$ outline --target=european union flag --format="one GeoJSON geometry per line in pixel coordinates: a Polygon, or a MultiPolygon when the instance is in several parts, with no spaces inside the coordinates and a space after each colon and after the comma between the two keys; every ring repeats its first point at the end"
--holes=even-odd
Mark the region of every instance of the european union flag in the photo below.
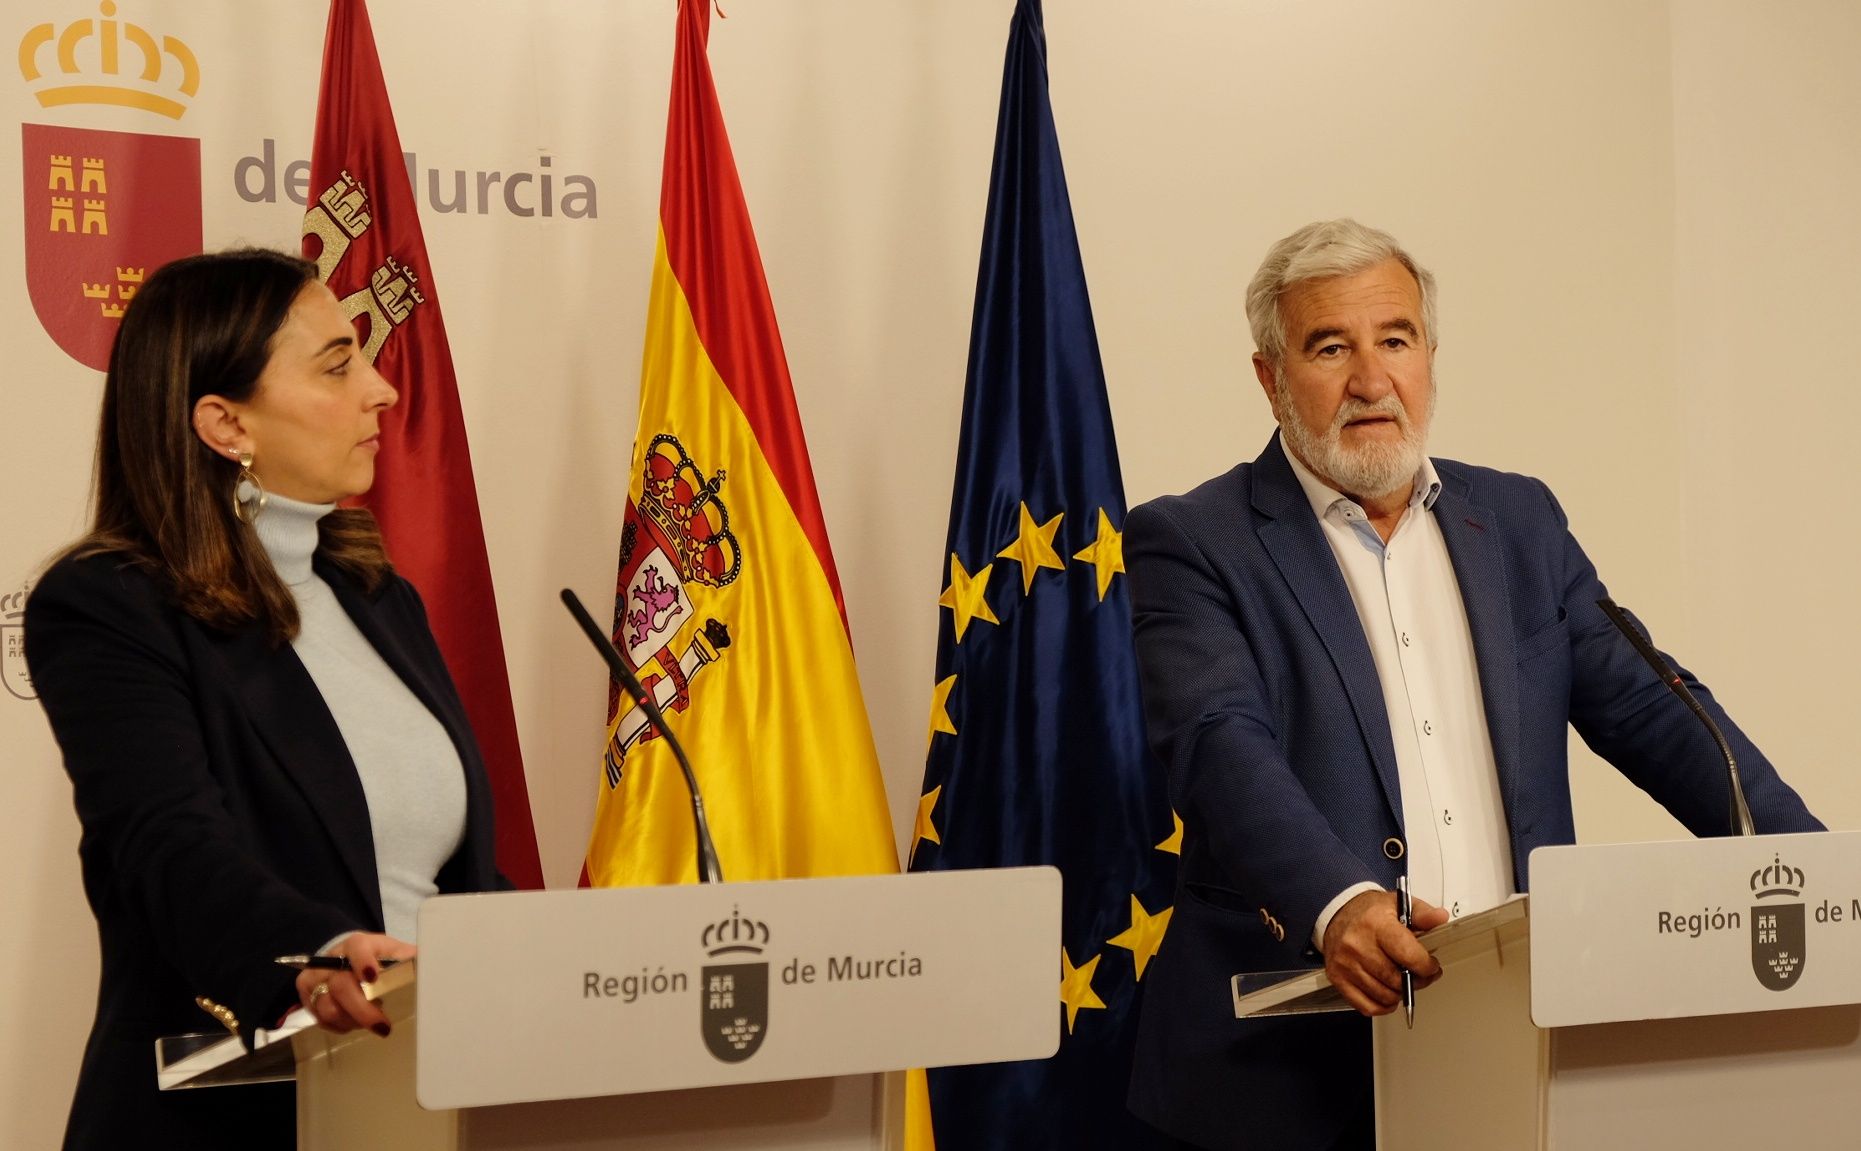
{"type": "Polygon", "coordinates": [[[1039,0],[1019,0],[1011,24],[983,243],[950,524],[925,779],[912,843],[912,870],[1052,864],[1065,874],[1059,996],[1064,1038],[1051,1060],[935,1070],[928,1073],[935,1138],[944,1150],[1143,1147],[1151,1134],[1124,1109],[1139,982],[1167,927],[1179,831],[1169,810],[1163,777],[1146,750],[1122,556],[1123,488],[1101,362],[1049,99],[1044,28],[1039,0]]]}

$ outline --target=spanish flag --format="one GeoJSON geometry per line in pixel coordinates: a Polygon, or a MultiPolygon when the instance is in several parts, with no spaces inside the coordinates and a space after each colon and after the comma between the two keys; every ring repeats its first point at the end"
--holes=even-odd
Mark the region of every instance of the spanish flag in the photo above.
{"type": "MultiPolygon", "coordinates": [[[[644,349],[639,418],[619,554],[613,639],[690,753],[706,802],[724,876],[733,880],[896,871],[896,852],[879,767],[856,674],[843,603],[781,342],[707,60],[710,0],[680,0],[657,244],[644,349]]],[[[605,763],[585,870],[592,886],[612,886],[691,881],[696,874],[688,798],[675,760],[632,703],[611,696],[605,763]]]]}

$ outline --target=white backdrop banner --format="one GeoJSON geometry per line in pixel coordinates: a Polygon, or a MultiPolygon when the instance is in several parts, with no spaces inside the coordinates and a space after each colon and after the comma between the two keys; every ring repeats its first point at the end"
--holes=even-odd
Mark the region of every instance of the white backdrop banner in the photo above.
{"type": "MultiPolygon", "coordinates": [[[[1251,378],[1241,299],[1260,252],[1305,220],[1345,213],[1393,230],[1441,275],[1444,330],[1436,451],[1545,477],[1615,592],[1703,677],[1828,824],[1853,828],[1860,807],[1842,717],[1861,623],[1843,611],[1853,547],[1804,490],[1842,490],[1845,424],[1801,418],[1840,401],[1824,343],[1787,334],[1838,329],[1857,308],[1853,215],[1861,161],[1845,112],[1857,105],[1855,4],[1815,0],[1779,13],[1737,0],[1459,0],[1387,10],[1351,4],[1233,5],[1157,0],[1136,20],[1118,3],[1048,4],[1053,92],[1131,502],[1187,488],[1258,450],[1272,419],[1251,378]],[[1416,63],[1390,86],[1389,59],[1416,63]],[[1361,34],[1338,41],[1341,11],[1361,34]],[[1705,483],[1735,464],[1739,483],[1705,483]]],[[[555,886],[574,883],[593,810],[607,684],[555,599],[566,584],[592,604],[611,594],[635,415],[672,59],[673,0],[373,0],[370,14],[448,320],[545,873],[555,886]]],[[[297,244],[327,7],[312,0],[7,0],[0,21],[0,350],[0,867],[9,878],[0,953],[0,1146],[55,1146],[93,1004],[96,941],[78,875],[70,794],[24,669],[18,598],[46,559],[82,530],[101,375],[41,319],[28,273],[28,237],[107,252],[129,220],[196,212],[203,246],[297,244]],[[197,202],[148,204],[119,178],[113,149],[86,193],[81,132],[131,138],[198,179],[197,202]],[[53,233],[52,197],[68,194],[46,139],[70,140],[71,230],[53,233]]],[[[789,359],[901,843],[909,843],[922,771],[940,572],[1008,0],[764,0],[723,7],[709,50],[789,359]]],[[[1577,823],[1586,841],[1675,835],[1674,823],[1579,747],[1573,762],[1577,823]]],[[[43,270],[51,304],[102,316],[134,282],[104,263],[43,270]]]]}
{"type": "MultiPolygon", "coordinates": [[[[295,251],[308,182],[308,151],[325,14],[322,5],[295,3],[204,4],[149,0],[23,0],[0,29],[17,49],[17,75],[0,82],[0,110],[18,125],[19,150],[0,148],[0,243],[7,274],[0,278],[8,372],[3,411],[8,444],[0,470],[0,593],[5,600],[5,684],[11,706],[0,712],[0,735],[25,739],[40,728],[25,667],[14,599],[52,552],[83,528],[97,396],[117,318],[143,278],[166,260],[204,248],[251,242],[295,251]]],[[[573,316],[587,295],[585,278],[563,274],[584,261],[550,257],[595,246],[606,210],[599,167],[600,128],[503,113],[544,107],[555,61],[525,47],[534,38],[572,45],[576,29],[539,27],[560,5],[458,5],[456,24],[434,25],[431,10],[411,22],[405,5],[379,4],[378,39],[402,124],[407,162],[442,276],[460,302],[455,345],[468,419],[484,406],[487,351],[499,337],[517,336],[538,374],[568,373],[563,341],[537,338],[573,316]],[[514,324],[484,323],[487,286],[500,302],[491,312],[514,324]]],[[[617,430],[631,423],[631,373],[621,373],[614,391],[617,430]]],[[[637,101],[590,79],[592,100],[614,114],[637,101]]],[[[649,208],[631,213],[650,235],[649,208]]]]}
{"type": "MultiPolygon", "coordinates": [[[[9,980],[0,990],[0,1012],[12,1037],[0,1061],[0,1145],[44,1145],[61,1124],[95,986],[94,931],[78,880],[71,796],[27,672],[22,610],[35,573],[84,528],[102,376],[120,313],[148,273],[179,254],[243,244],[298,250],[327,7],[298,0],[15,0],[0,17],[9,66],[0,70],[0,118],[17,127],[0,146],[0,321],[6,365],[0,396],[0,803],[9,816],[0,861],[22,895],[0,947],[0,972],[44,971],[48,954],[61,957],[52,995],[9,980]]],[[[570,883],[598,772],[604,683],[599,665],[574,663],[557,687],[535,673],[557,662],[555,589],[613,566],[636,399],[638,352],[657,203],[656,138],[663,132],[673,8],[470,0],[446,4],[377,0],[370,13],[449,326],[514,685],[512,690],[537,805],[554,817],[546,875],[570,883]],[[561,708],[568,721],[538,720],[537,707],[561,708]],[[572,427],[582,439],[571,446],[554,430],[572,427]],[[572,514],[557,491],[576,494],[572,514]]]]}

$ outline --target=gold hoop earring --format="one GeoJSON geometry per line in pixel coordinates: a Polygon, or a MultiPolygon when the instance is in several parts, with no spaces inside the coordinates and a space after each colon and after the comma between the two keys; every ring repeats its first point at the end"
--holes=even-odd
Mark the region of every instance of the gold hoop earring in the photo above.
{"type": "Polygon", "coordinates": [[[252,470],[253,454],[249,452],[236,452],[236,457],[241,467],[235,482],[233,496],[233,510],[236,518],[247,524],[252,524],[268,502],[268,496],[261,482],[252,470]]]}

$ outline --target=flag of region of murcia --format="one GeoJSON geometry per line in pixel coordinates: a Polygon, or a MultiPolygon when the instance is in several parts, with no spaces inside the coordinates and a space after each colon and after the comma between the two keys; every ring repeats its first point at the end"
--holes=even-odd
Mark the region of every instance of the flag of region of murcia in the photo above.
{"type": "MultiPolygon", "coordinates": [[[[22,123],[26,284],[35,310],[48,335],[74,359],[99,370],[106,368],[119,317],[145,277],[166,262],[202,250],[202,212],[199,140],[191,138],[22,123]]],[[[100,20],[80,19],[60,30],[49,22],[29,28],[18,47],[19,71],[41,107],[104,106],[178,120],[199,88],[200,66],[187,45],[173,36],[157,36],[137,25],[115,19],[115,3],[105,2],[100,20]]]]}

